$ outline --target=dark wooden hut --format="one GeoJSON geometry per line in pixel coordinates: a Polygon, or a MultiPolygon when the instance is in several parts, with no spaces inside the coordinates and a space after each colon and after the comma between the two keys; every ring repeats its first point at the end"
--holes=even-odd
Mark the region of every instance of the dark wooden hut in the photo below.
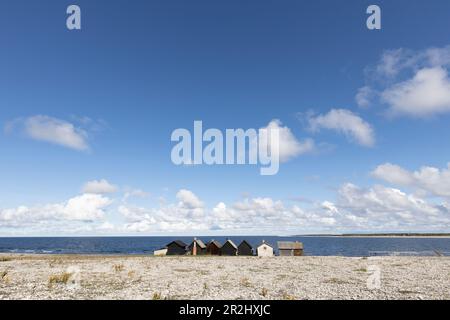
{"type": "Polygon", "coordinates": [[[254,254],[253,251],[253,247],[245,240],[244,240],[239,244],[238,249],[238,255],[243,256],[251,256],[254,254]]]}
{"type": "Polygon", "coordinates": [[[167,254],[165,255],[185,255],[187,252],[187,244],[180,240],[176,240],[174,241],[173,241],[167,245],[167,254]]]}
{"type": "Polygon", "coordinates": [[[206,254],[206,246],[202,240],[196,238],[195,237],[193,241],[189,246],[189,253],[192,255],[202,255],[206,254]]]}
{"type": "Polygon", "coordinates": [[[228,239],[221,248],[221,255],[228,256],[236,256],[238,252],[238,247],[232,241],[228,239]]]}
{"type": "Polygon", "coordinates": [[[303,243],[296,241],[297,242],[280,241],[278,244],[279,255],[282,256],[302,256],[303,254],[303,243]]]}
{"type": "Polygon", "coordinates": [[[207,245],[207,246],[206,250],[207,254],[212,255],[220,255],[221,251],[221,249],[222,245],[217,241],[215,240],[211,240],[207,245]]]}

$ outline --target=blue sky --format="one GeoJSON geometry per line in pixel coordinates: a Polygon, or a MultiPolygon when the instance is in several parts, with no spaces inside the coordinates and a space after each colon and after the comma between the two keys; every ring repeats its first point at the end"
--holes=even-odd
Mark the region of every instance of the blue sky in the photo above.
{"type": "Polygon", "coordinates": [[[450,191],[448,123],[450,118],[449,49],[450,5],[449,1],[210,1],[81,1],[76,1],[82,12],[82,30],[68,31],[65,24],[68,1],[1,1],[0,36],[2,40],[0,55],[0,122],[4,128],[0,138],[0,235],[137,234],[294,233],[374,231],[448,231],[450,216],[447,206],[450,191]],[[194,120],[202,120],[206,128],[262,128],[276,118],[299,144],[307,138],[314,142],[314,149],[298,153],[282,166],[276,176],[261,176],[256,166],[175,166],[170,159],[172,130],[179,128],[192,129],[194,120]],[[375,3],[382,9],[382,29],[370,31],[366,26],[366,6],[375,3]],[[357,97],[369,100],[364,104],[357,97]]]}

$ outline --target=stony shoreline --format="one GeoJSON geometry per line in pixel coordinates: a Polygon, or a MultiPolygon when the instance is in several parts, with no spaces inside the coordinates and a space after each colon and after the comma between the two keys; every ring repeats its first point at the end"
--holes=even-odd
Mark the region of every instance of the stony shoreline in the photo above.
{"type": "Polygon", "coordinates": [[[0,299],[194,299],[388,299],[450,299],[450,257],[377,257],[363,258],[341,257],[277,257],[269,258],[247,257],[169,257],[133,256],[44,255],[0,254],[0,299]]]}

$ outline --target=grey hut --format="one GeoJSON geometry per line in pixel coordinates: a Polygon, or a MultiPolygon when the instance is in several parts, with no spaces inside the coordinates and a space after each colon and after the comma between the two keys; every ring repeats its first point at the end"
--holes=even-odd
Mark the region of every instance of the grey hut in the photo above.
{"type": "Polygon", "coordinates": [[[187,252],[187,244],[180,240],[176,240],[174,241],[173,241],[167,245],[167,251],[166,255],[185,255],[187,252]]]}
{"type": "Polygon", "coordinates": [[[296,241],[297,242],[280,241],[278,244],[279,255],[282,256],[302,256],[303,254],[303,243],[296,241]]]}
{"type": "Polygon", "coordinates": [[[238,253],[238,247],[232,241],[228,239],[221,248],[221,254],[227,256],[236,256],[238,253]]]}
{"type": "Polygon", "coordinates": [[[209,255],[220,255],[221,251],[221,249],[222,245],[217,241],[215,240],[211,240],[213,241],[208,242],[206,250],[206,253],[209,255]]]}
{"type": "Polygon", "coordinates": [[[189,246],[189,251],[191,255],[202,255],[206,254],[206,246],[202,240],[196,238],[195,237],[193,241],[189,246]]]}
{"type": "Polygon", "coordinates": [[[239,244],[238,249],[238,255],[243,256],[253,256],[253,247],[245,240],[244,240],[239,244]]]}

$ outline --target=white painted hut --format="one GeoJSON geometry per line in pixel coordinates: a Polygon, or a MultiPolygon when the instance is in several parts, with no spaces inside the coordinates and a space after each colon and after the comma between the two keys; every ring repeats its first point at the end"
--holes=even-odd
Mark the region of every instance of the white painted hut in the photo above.
{"type": "Polygon", "coordinates": [[[166,256],[167,254],[167,250],[168,252],[167,248],[162,248],[164,249],[155,250],[154,252],[154,256],[166,256]]]}
{"type": "Polygon", "coordinates": [[[262,244],[257,247],[257,255],[263,257],[273,257],[274,255],[274,250],[272,246],[267,243],[263,240],[262,244]]]}

